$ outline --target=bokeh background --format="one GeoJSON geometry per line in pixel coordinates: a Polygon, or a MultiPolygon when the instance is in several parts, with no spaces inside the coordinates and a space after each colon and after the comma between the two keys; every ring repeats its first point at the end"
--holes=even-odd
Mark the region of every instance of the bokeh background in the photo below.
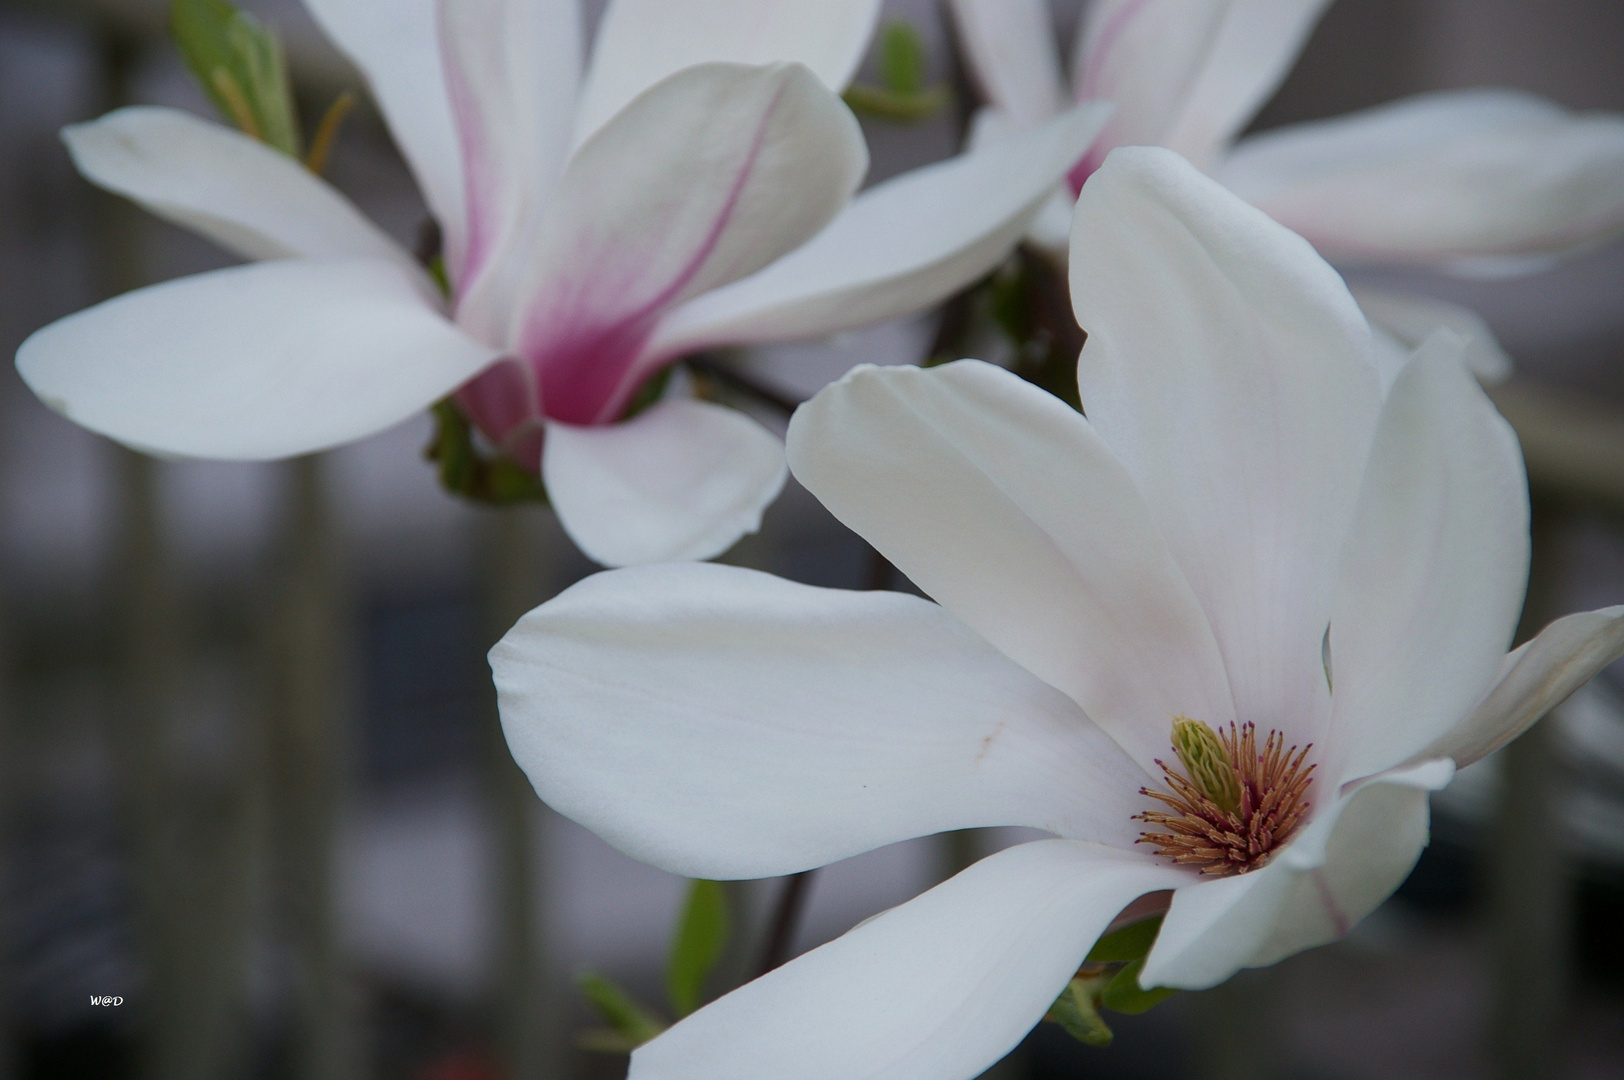
{"type": "MultiPolygon", "coordinates": [[[[445,496],[420,454],[431,432],[424,418],[309,463],[254,465],[148,461],[78,429],[40,406],[7,365],[0,374],[0,978],[0,1076],[446,1080],[619,1077],[625,1059],[581,1052],[574,1036],[593,1021],[571,981],[583,969],[604,972],[652,1003],[684,882],[621,855],[535,801],[498,743],[483,651],[518,612],[592,570],[545,513],[484,511],[445,496]]],[[[1401,892],[1340,943],[1118,1022],[1115,1046],[1087,1049],[1045,1024],[998,1071],[1001,1078],[1624,1078],[1624,673],[1613,670],[1515,748],[1473,768],[1435,802],[1434,842],[1401,892]]],[[[0,0],[0,354],[49,321],[121,290],[230,262],[210,245],[100,194],[77,177],[55,132],[125,102],[159,102],[209,112],[164,36],[162,0],[0,0]]],[[[1381,277],[1477,308],[1519,364],[1499,398],[1528,446],[1538,511],[1536,572],[1528,622],[1624,600],[1624,244],[1612,244],[1533,277],[1483,282],[1414,273],[1381,277]]],[[[1344,112],[1422,90],[1487,85],[1522,87],[1574,108],[1624,111],[1624,4],[1605,0],[1338,0],[1257,128],[1344,112]]],[[[911,841],[842,863],[816,876],[794,949],[807,949],[929,885],[1010,836],[990,833],[911,841]]],[[[908,585],[876,574],[869,551],[794,485],[729,559],[823,586],[908,585]]],[[[855,362],[917,362],[935,333],[930,317],[735,358],[764,383],[801,398],[855,362]]],[[[969,99],[942,10],[931,0],[893,0],[886,15],[914,23],[962,106],[916,125],[865,119],[877,179],[955,152],[969,99]]],[[[370,214],[410,244],[425,212],[375,113],[364,105],[344,130],[329,176],[370,214]]],[[[295,0],[244,3],[283,32],[307,117],[359,79],[324,42],[295,0]]],[[[737,926],[715,990],[750,970],[781,882],[731,887],[737,926]]],[[[1055,7],[1067,41],[1081,3],[1055,7]]]]}

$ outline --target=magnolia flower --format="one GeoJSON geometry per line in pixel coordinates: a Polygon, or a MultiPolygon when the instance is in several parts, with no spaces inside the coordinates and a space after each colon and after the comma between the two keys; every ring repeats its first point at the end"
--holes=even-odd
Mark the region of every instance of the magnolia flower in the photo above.
{"type": "Polygon", "coordinates": [[[598,574],[527,615],[491,653],[509,745],[544,800],[630,854],[682,875],[728,878],[794,873],[913,836],[974,826],[1035,826],[1055,836],[1011,847],[696,1012],[633,1054],[630,1078],[971,1078],[1009,1051],[1056,1000],[1103,929],[1146,893],[1172,893],[1141,985],[1198,988],[1341,936],[1402,882],[1427,840],[1429,791],[1526,726],[1624,650],[1624,606],[1565,618],[1507,657],[1525,586],[1529,550],[1527,490],[1517,442],[1443,336],[1418,351],[1383,398],[1367,324],[1340,278],[1307,244],[1161,148],[1117,150],[1086,186],[1076,211],[1071,268],[1078,315],[1090,333],[1078,368],[1087,418],[1000,368],[969,360],[934,369],[860,367],[801,407],[789,428],[794,475],[931,597],[812,588],[726,565],[649,566],[598,574]]]}
{"type": "MultiPolygon", "coordinates": [[[[1167,145],[1307,239],[1334,263],[1426,266],[1479,271],[1532,270],[1624,232],[1624,117],[1608,114],[1576,115],[1527,93],[1484,89],[1425,94],[1327,121],[1298,124],[1235,139],[1284,79],[1330,0],[1097,0],[1089,5],[1076,39],[1069,90],[1063,78],[1046,0],[951,0],[971,67],[990,104],[976,123],[983,142],[1038,124],[1072,100],[1111,100],[1117,111],[1068,176],[1073,196],[1114,146],[1167,145]]],[[[1360,289],[1356,292],[1370,319],[1402,345],[1414,347],[1440,324],[1468,335],[1468,362],[1485,377],[1505,377],[1511,365],[1480,318],[1464,308],[1412,294],[1360,289]]],[[[1070,202],[1046,209],[1039,238],[1063,250],[1070,202]]]]}
{"type": "Polygon", "coordinates": [[[1103,122],[1103,106],[1071,111],[1014,144],[918,170],[852,198],[868,164],[857,122],[835,93],[855,71],[873,27],[879,0],[613,0],[604,15],[584,80],[578,0],[308,0],[314,15],[363,70],[442,232],[449,301],[412,258],[321,179],[253,139],[171,108],[127,108],[64,133],[85,176],[260,263],[143,288],[46,327],[21,347],[18,369],[38,396],[78,423],[142,450],[207,458],[268,459],[314,451],[378,432],[451,393],[482,434],[520,465],[540,473],[564,527],[587,554],[606,564],[715,556],[756,525],[786,475],[780,442],[741,413],[696,400],[667,400],[621,424],[632,396],[661,367],[706,346],[814,336],[919,310],[985,272],[1011,248],[1048,192],[1103,122]]]}

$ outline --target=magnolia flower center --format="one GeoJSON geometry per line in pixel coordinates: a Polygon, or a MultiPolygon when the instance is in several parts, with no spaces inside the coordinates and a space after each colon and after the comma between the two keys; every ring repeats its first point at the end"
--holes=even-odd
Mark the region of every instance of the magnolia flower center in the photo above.
{"type": "Polygon", "coordinates": [[[1311,746],[1286,748],[1283,734],[1271,729],[1260,752],[1253,723],[1246,723],[1216,732],[1205,724],[1180,715],[1173,720],[1172,746],[1183,769],[1181,773],[1157,758],[1169,791],[1139,790],[1169,808],[1133,815],[1150,826],[1136,842],[1154,844],[1158,853],[1180,864],[1198,867],[1203,875],[1223,876],[1247,872],[1263,864],[1291,835],[1311,809],[1307,796],[1315,765],[1304,763],[1311,746]]]}

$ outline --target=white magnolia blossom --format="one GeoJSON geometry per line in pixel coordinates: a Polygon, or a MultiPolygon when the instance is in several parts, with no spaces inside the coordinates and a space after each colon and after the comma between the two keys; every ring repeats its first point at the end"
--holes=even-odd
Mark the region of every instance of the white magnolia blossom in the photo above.
{"type": "MultiPolygon", "coordinates": [[[[1283,81],[1330,0],[1094,0],[1078,30],[1066,86],[1047,0],[951,0],[972,69],[990,104],[977,119],[978,142],[992,141],[1045,120],[1074,100],[1110,100],[1117,111],[1068,177],[1073,195],[1114,146],[1167,145],[1310,241],[1337,265],[1418,265],[1473,272],[1514,272],[1542,268],[1562,256],[1624,233],[1624,117],[1599,113],[1577,115],[1532,95],[1511,90],[1477,89],[1424,94],[1331,120],[1297,124],[1237,140],[1238,136],[1283,81]]],[[[1359,289],[1356,294],[1379,329],[1411,349],[1439,324],[1468,334],[1468,362],[1482,377],[1503,378],[1512,366],[1481,320],[1464,308],[1418,295],[1359,289]]],[[[1071,201],[1060,196],[1045,210],[1034,236],[1063,251],[1071,201]]]]}
{"type": "Polygon", "coordinates": [[[860,129],[836,93],[856,70],[877,19],[878,0],[612,0],[583,78],[579,0],[307,0],[315,17],[364,72],[442,233],[450,302],[409,255],[323,180],[250,137],[170,108],[130,107],[64,133],[78,167],[90,179],[259,262],[138,290],[46,327],[21,347],[18,369],[39,397],[78,423],[143,450],[204,458],[269,459],[331,447],[384,429],[451,393],[481,431],[515,461],[541,474],[564,527],[588,555],[608,565],[716,555],[756,525],[785,478],[781,443],[741,413],[697,400],[667,400],[622,424],[628,401],[651,374],[688,352],[716,345],[814,336],[923,309],[997,264],[1103,121],[1106,106],[1073,109],[1011,144],[917,170],[853,197],[868,165],[860,129]]]}
{"type": "Polygon", "coordinates": [[[679,874],[720,879],[790,874],[921,834],[977,826],[1037,826],[1055,837],[1016,845],[707,1006],[633,1053],[630,1080],[966,1080],[998,1060],[1046,1013],[1104,928],[1141,896],[1172,891],[1142,985],[1199,988],[1341,936],[1403,881],[1428,838],[1428,793],[1541,715],[1624,650],[1624,607],[1568,617],[1508,656],[1530,558],[1527,488],[1516,438],[1459,361],[1459,341],[1442,334],[1416,353],[1384,396],[1367,323],[1344,284],[1311,246],[1162,148],[1116,150],[1083,190],[1073,230],[1073,298],[1090,333],[1078,369],[1087,418],[1000,368],[969,360],[934,369],[860,367],[801,407],[789,431],[794,476],[931,597],[813,588],[727,565],[663,565],[612,571],[588,579],[526,616],[491,653],[509,745],[545,800],[628,853],[679,874]],[[1277,734],[1306,757],[1306,817],[1264,846],[1244,872],[1215,877],[1153,851],[1141,813],[1160,809],[1173,717],[1277,734]]]}

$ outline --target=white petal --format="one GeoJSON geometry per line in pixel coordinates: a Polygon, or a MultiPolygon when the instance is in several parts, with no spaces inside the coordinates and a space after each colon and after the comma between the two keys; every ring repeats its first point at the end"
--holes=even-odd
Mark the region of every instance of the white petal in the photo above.
{"type": "Polygon", "coordinates": [[[1330,0],[1233,0],[1225,5],[1225,12],[1199,72],[1186,93],[1176,120],[1162,142],[1208,172],[1214,167],[1231,140],[1275,92],[1292,67],[1330,0]]]}
{"type": "Polygon", "coordinates": [[[780,441],[750,418],[730,408],[692,400],[668,400],[623,423],[588,427],[551,423],[547,427],[542,456],[543,477],[562,526],[583,552],[604,565],[617,566],[669,560],[708,559],[728,550],[741,536],[758,530],[762,514],[781,489],[787,472],[780,441]]]}
{"type": "Polygon", "coordinates": [[[1503,660],[1496,684],[1463,721],[1431,745],[1418,758],[1451,756],[1462,769],[1510,742],[1624,653],[1624,605],[1559,618],[1503,660]]]}
{"type": "Polygon", "coordinates": [[[183,456],[245,460],[271,459],[323,449],[380,431],[426,407],[478,372],[496,355],[468,338],[438,314],[417,274],[379,259],[267,261],[168,282],[120,296],[43,328],[23,343],[16,361],[23,379],[43,401],[75,422],[134,447],[183,456]]]}
{"type": "Polygon", "coordinates": [[[1428,840],[1428,793],[1447,784],[1455,772],[1449,760],[1434,760],[1372,778],[1325,807],[1264,867],[1245,874],[1199,882],[1177,890],[1141,977],[1141,985],[1201,989],[1220,984],[1241,968],[1266,966],[1302,950],[1339,939],[1402,884],[1428,840]]]}
{"type": "Polygon", "coordinates": [[[581,65],[582,38],[578,0],[442,0],[441,27],[447,84],[458,130],[468,208],[466,249],[448,253],[447,265],[462,300],[458,319],[485,339],[497,343],[511,313],[535,230],[568,159],[581,65]]]}
{"type": "Polygon", "coordinates": [[[643,91],[686,67],[716,61],[757,65],[792,61],[806,66],[830,91],[842,91],[857,69],[877,21],[880,0],[611,0],[598,29],[576,130],[576,143],[583,142],[643,91]]]}
{"type": "Polygon", "coordinates": [[[633,1053],[628,1080],[971,1080],[1003,1057],[1042,1018],[1110,919],[1131,899],[1183,879],[1184,875],[1123,854],[1052,839],[1012,847],[983,860],[948,881],[707,1006],[633,1053]]]}
{"type": "Polygon", "coordinates": [[[867,165],[866,149],[855,119],[839,98],[798,65],[759,67],[709,63],[683,71],[652,89],[615,117],[571,161],[544,230],[529,252],[531,275],[521,291],[526,301],[509,339],[538,369],[548,416],[575,424],[602,423],[618,417],[630,395],[658,360],[641,349],[661,312],[696,294],[752,273],[817,233],[848,202],[867,165]]]}
{"type": "Polygon", "coordinates": [[[1319,759],[1330,783],[1374,773],[1401,763],[1454,727],[1490,685],[1511,639],[1523,600],[1529,557],[1527,482],[1516,436],[1459,361],[1459,341],[1444,331],[1419,352],[1399,376],[1386,402],[1339,575],[1329,632],[1335,687],[1331,741],[1319,759]]]}
{"type": "Polygon", "coordinates": [[[1222,182],[1313,242],[1327,257],[1337,261],[1436,264],[1490,257],[1538,256],[1591,245],[1624,231],[1624,117],[1607,114],[1573,114],[1529,95],[1507,91],[1474,90],[1429,94],[1328,121],[1293,126],[1243,140],[1216,174],[1222,182]]]}
{"type": "Polygon", "coordinates": [[[1167,549],[1132,481],[1081,416],[1058,399],[1003,370],[977,361],[960,361],[936,369],[859,367],[796,411],[788,435],[789,460],[796,477],[842,521],[865,537],[913,581],[1007,655],[1072,698],[1154,776],[1153,758],[1167,754],[1172,716],[1184,712],[1217,723],[1235,719],[1220,657],[1197,600],[1167,549]]]}
{"type": "Polygon", "coordinates": [[[63,137],[81,174],[99,186],[135,200],[154,213],[206,236],[230,250],[252,260],[297,256],[361,256],[394,259],[411,266],[411,257],[360,213],[349,200],[294,159],[250,137],[176,109],[140,105],[117,110],[92,122],[65,127],[63,137]]]}
{"type": "Polygon", "coordinates": [[[1057,114],[1066,102],[1051,11],[1047,0],[952,0],[950,5],[970,69],[987,102],[1008,113],[1020,127],[1031,127],[1057,114]]]}
{"type": "Polygon", "coordinates": [[[1340,278],[1306,243],[1219,187],[1169,150],[1141,147],[1115,151],[1083,189],[1074,224],[1070,271],[1074,306],[1088,337],[1078,369],[1082,403],[1097,432],[1126,466],[1206,612],[1224,659],[1238,717],[1286,733],[1289,742],[1315,741],[1329,707],[1319,651],[1330,614],[1333,575],[1352,514],[1380,403],[1368,326],[1340,278]]]}
{"type": "Polygon", "coordinates": [[[939,301],[993,268],[1009,253],[1107,114],[1102,107],[1084,107],[996,145],[913,171],[864,191],[813,240],[755,275],[692,300],[663,319],[649,348],[657,355],[671,355],[716,343],[781,341],[824,334],[912,313],[939,301]]]}
{"type": "MultiPolygon", "coordinates": [[[[1352,291],[1362,310],[1371,323],[1391,336],[1402,348],[1405,360],[1441,327],[1461,337],[1464,347],[1461,359],[1478,379],[1491,385],[1506,380],[1512,373],[1513,361],[1504,351],[1484,319],[1471,309],[1414,292],[1399,293],[1365,286],[1355,286],[1352,291]]],[[[1398,375],[1395,367],[1391,377],[1398,375]]]]}
{"type": "Polygon", "coordinates": [[[817,589],[739,567],[676,563],[598,574],[522,618],[491,654],[508,745],[546,802],[635,857],[684,875],[723,878],[766,876],[808,869],[906,838],[969,825],[1022,824],[1127,846],[1133,842],[1143,774],[1062,695],[1005,659],[938,606],[908,594],[817,589]]]}
{"type": "Polygon", "coordinates": [[[305,4],[330,39],[361,69],[401,151],[418,182],[429,207],[442,228],[449,265],[456,265],[466,237],[462,160],[445,79],[438,23],[439,0],[305,0],[305,4]]]}

